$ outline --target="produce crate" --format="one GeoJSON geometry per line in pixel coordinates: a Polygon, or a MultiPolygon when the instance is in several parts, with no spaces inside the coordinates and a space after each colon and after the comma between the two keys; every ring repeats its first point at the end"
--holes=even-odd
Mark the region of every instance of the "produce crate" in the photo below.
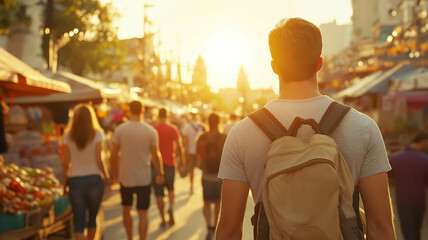
{"type": "Polygon", "coordinates": [[[26,213],[22,213],[14,215],[8,214],[0,214],[0,233],[8,231],[17,229],[24,228],[26,224],[26,213]]]}
{"type": "Polygon", "coordinates": [[[55,212],[55,216],[57,216],[64,212],[69,206],[70,204],[69,199],[62,196],[59,199],[55,200],[54,204],[55,212]]]}
{"type": "Polygon", "coordinates": [[[46,207],[35,211],[31,211],[27,213],[26,218],[26,228],[36,226],[38,227],[47,226],[55,222],[55,216],[54,205],[46,207]]]}

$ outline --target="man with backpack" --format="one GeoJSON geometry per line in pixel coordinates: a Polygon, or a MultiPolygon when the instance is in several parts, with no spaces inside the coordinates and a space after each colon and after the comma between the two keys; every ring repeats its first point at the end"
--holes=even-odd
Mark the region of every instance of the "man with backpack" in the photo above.
{"type": "Polygon", "coordinates": [[[226,136],[225,134],[219,132],[219,115],[213,113],[208,116],[209,131],[200,135],[197,140],[197,155],[200,160],[203,173],[202,179],[203,199],[204,201],[203,212],[207,225],[207,240],[210,240],[214,236],[215,228],[217,222],[220,206],[222,180],[217,177],[220,164],[221,157],[226,136]],[[211,206],[214,205],[214,218],[212,218],[211,206]]]}
{"type": "Polygon", "coordinates": [[[269,35],[269,44],[272,58],[271,65],[273,70],[279,77],[279,97],[236,125],[228,135],[225,144],[218,176],[223,179],[221,210],[215,239],[241,239],[244,216],[248,194],[251,188],[253,200],[258,207],[253,221],[256,239],[362,239],[362,226],[358,220],[359,215],[349,208],[354,204],[358,206],[358,190],[361,195],[364,206],[366,221],[365,233],[368,239],[395,239],[387,176],[386,172],[391,169],[381,134],[375,122],[367,116],[355,110],[340,104],[333,103],[334,100],[319,93],[316,74],[322,67],[322,40],[319,28],[307,21],[299,18],[293,18],[286,20],[282,20],[269,35]],[[317,174],[305,175],[306,170],[317,174]],[[335,222],[327,222],[321,219],[331,219],[335,222]],[[328,200],[336,202],[336,206],[332,205],[328,200]]]}

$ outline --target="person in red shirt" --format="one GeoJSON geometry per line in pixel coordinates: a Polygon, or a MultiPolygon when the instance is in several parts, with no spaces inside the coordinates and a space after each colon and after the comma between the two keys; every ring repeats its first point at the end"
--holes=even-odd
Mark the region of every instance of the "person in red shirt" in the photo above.
{"type": "MultiPolygon", "coordinates": [[[[169,218],[169,225],[174,225],[173,209],[174,201],[174,188],[175,166],[176,164],[175,159],[177,155],[179,159],[179,164],[184,164],[182,139],[176,126],[168,122],[167,111],[165,108],[160,108],[158,116],[158,122],[153,127],[157,130],[159,138],[159,146],[163,161],[165,178],[165,184],[159,185],[153,180],[152,182],[154,187],[157,205],[161,216],[161,227],[166,227],[166,223],[164,215],[164,210],[165,206],[164,199],[164,188],[166,187],[168,191],[169,206],[168,210],[169,218]]],[[[157,175],[153,174],[153,179],[155,179],[157,175]]]]}

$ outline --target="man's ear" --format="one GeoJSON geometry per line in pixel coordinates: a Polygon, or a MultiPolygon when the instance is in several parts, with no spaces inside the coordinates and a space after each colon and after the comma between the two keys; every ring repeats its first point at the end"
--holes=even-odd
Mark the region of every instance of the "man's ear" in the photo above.
{"type": "Polygon", "coordinates": [[[278,76],[279,74],[279,68],[275,61],[273,60],[271,60],[271,65],[273,72],[277,74],[278,76]]]}
{"type": "Polygon", "coordinates": [[[319,57],[319,60],[317,68],[317,73],[320,69],[321,71],[321,69],[323,65],[323,58],[321,57],[319,57]]]}

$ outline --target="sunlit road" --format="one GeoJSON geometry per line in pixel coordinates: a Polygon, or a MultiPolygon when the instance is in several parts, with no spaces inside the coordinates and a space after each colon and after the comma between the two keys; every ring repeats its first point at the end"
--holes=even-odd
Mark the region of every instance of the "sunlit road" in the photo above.
{"type": "MultiPolygon", "coordinates": [[[[202,188],[200,182],[201,174],[198,170],[195,175],[195,190],[193,195],[189,195],[189,187],[190,183],[188,178],[183,179],[176,175],[175,190],[176,199],[175,204],[175,226],[164,228],[159,227],[161,221],[160,219],[153,192],[152,191],[151,205],[149,209],[149,225],[148,240],[162,240],[166,239],[181,240],[196,240],[205,239],[207,233],[205,223],[202,212],[202,188]]],[[[126,239],[126,234],[122,222],[122,214],[120,202],[120,196],[118,186],[114,186],[110,193],[106,193],[106,198],[102,206],[104,214],[104,240],[119,240],[126,239]]],[[[252,226],[250,222],[254,205],[249,197],[248,202],[247,210],[244,222],[244,232],[243,239],[252,239],[252,226]]],[[[133,212],[134,239],[138,240],[137,216],[136,211],[133,212]]],[[[168,208],[167,199],[165,197],[166,209],[168,208]]],[[[168,222],[168,217],[166,214],[166,219],[168,222]]],[[[134,210],[135,208],[135,199],[134,200],[134,210]]]]}
{"type": "MultiPolygon", "coordinates": [[[[205,239],[207,231],[206,232],[205,221],[202,214],[202,190],[200,182],[201,174],[198,170],[195,175],[195,191],[193,195],[189,195],[189,178],[182,179],[176,174],[175,192],[176,192],[175,215],[175,226],[164,228],[160,228],[160,219],[154,196],[151,199],[151,205],[149,209],[149,227],[148,240],[162,240],[166,239],[179,240],[196,240],[205,239]]],[[[115,186],[113,190],[106,194],[106,198],[102,205],[104,216],[104,240],[121,240],[126,239],[126,234],[122,222],[122,216],[118,186],[115,186]]],[[[244,229],[243,240],[252,239],[252,227],[250,222],[250,218],[253,213],[253,204],[250,197],[247,202],[247,209],[244,224],[244,229]]],[[[428,213],[426,213],[424,221],[421,239],[428,239],[428,213]]],[[[138,240],[137,217],[135,210],[133,213],[134,221],[134,239],[138,240]]],[[[398,240],[403,240],[397,216],[396,214],[395,222],[398,240]]],[[[395,194],[394,186],[391,190],[392,199],[394,203],[395,194]]],[[[167,214],[165,219],[169,220],[167,214]]],[[[394,208],[397,215],[396,207],[394,208]]],[[[166,202],[166,210],[168,206],[166,202]]],[[[168,200],[165,197],[165,202],[168,200]]]]}

